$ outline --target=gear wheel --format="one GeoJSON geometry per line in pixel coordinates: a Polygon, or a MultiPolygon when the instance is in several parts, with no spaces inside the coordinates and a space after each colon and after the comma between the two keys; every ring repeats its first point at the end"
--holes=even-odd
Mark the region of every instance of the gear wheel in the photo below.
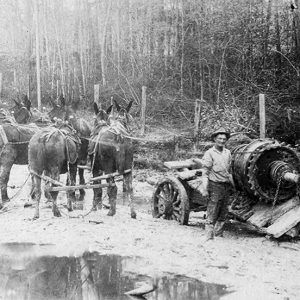
{"type": "MultiPolygon", "coordinates": [[[[254,140],[248,144],[241,145],[235,148],[232,152],[232,162],[233,176],[238,189],[244,191],[249,195],[261,201],[272,202],[276,192],[276,174],[271,174],[270,170],[271,166],[274,161],[282,161],[291,172],[300,172],[300,162],[295,151],[291,148],[273,139],[262,139],[254,140]]],[[[281,187],[278,196],[278,201],[284,201],[294,196],[296,192],[296,185],[288,182],[284,182],[281,187]]]]}

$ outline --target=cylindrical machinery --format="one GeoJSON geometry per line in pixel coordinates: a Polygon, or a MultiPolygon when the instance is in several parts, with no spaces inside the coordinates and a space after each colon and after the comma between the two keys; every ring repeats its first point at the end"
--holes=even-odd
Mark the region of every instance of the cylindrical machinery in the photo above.
{"type": "Polygon", "coordinates": [[[238,190],[245,191],[248,195],[256,198],[259,200],[273,203],[274,199],[277,203],[282,202],[296,195],[297,189],[297,184],[300,184],[299,180],[300,168],[300,161],[295,151],[291,148],[273,139],[260,139],[251,141],[249,144],[243,144],[236,147],[232,152],[232,157],[233,177],[238,190]]]}

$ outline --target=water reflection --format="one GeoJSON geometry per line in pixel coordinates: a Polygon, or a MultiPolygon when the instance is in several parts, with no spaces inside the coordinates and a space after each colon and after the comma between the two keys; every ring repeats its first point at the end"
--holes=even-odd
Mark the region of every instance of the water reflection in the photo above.
{"type": "Polygon", "coordinates": [[[218,299],[226,293],[225,286],[206,283],[182,276],[167,275],[154,279],[127,271],[138,263],[142,263],[140,259],[113,255],[101,255],[95,252],[85,252],[81,257],[59,257],[45,254],[46,245],[22,244],[5,244],[0,247],[0,299],[16,300],[57,299],[121,300],[136,299],[123,294],[135,288],[137,282],[151,282],[157,285],[157,289],[143,298],[150,300],[169,300],[218,299]]]}

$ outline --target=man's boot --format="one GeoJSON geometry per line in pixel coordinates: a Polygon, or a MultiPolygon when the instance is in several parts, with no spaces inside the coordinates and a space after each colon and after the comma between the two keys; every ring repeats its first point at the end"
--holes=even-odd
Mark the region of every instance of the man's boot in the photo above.
{"type": "Polygon", "coordinates": [[[217,237],[223,237],[224,227],[225,222],[223,222],[217,221],[214,227],[214,235],[217,237]]]}
{"type": "Polygon", "coordinates": [[[206,240],[210,240],[214,239],[214,228],[213,224],[206,224],[205,226],[206,236],[206,240]]]}

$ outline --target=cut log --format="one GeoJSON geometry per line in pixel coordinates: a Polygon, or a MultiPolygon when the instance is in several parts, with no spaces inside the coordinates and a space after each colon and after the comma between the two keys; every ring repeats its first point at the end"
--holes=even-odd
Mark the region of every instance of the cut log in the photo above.
{"type": "Polygon", "coordinates": [[[267,223],[272,224],[281,216],[285,214],[287,212],[300,204],[299,201],[299,197],[293,197],[292,199],[288,200],[288,201],[274,207],[273,209],[271,205],[263,204],[259,204],[255,205],[252,209],[254,213],[248,220],[248,222],[256,226],[261,227],[265,226],[267,223]]]}
{"type": "Polygon", "coordinates": [[[172,161],[164,162],[164,165],[170,169],[177,169],[190,168],[200,166],[191,159],[186,159],[188,160],[178,161],[172,161]]]}
{"type": "Polygon", "coordinates": [[[202,175],[202,171],[204,170],[200,169],[195,169],[193,170],[188,170],[180,172],[178,172],[178,177],[183,180],[188,180],[196,176],[200,176],[202,175]]]}
{"type": "Polygon", "coordinates": [[[281,236],[295,226],[300,222],[300,205],[296,206],[298,207],[295,207],[277,219],[275,223],[270,226],[266,229],[267,233],[277,238],[281,236]]]}

